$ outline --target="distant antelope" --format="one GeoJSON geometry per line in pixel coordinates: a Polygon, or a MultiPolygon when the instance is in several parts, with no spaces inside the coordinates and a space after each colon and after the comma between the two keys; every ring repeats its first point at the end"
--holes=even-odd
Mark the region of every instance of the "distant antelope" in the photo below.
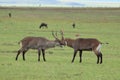
{"type": "Polygon", "coordinates": [[[49,28],[48,27],[46,23],[41,23],[39,27],[41,29],[43,27],[49,28]]]}
{"type": "Polygon", "coordinates": [[[12,14],[10,13],[8,14],[11,19],[12,15],[12,14]]]}
{"type": "Polygon", "coordinates": [[[54,41],[46,39],[47,38],[41,37],[26,37],[19,42],[21,46],[21,47],[18,51],[17,55],[16,56],[16,60],[17,60],[20,53],[22,53],[23,59],[25,62],[25,53],[30,49],[37,49],[38,51],[38,61],[40,61],[40,57],[41,53],[42,50],[43,60],[46,61],[45,56],[45,50],[49,48],[52,48],[56,46],[61,46],[59,43],[59,39],[55,36],[53,32],[52,33],[52,34],[55,39],[54,41]]]}
{"type": "MultiPolygon", "coordinates": [[[[62,36],[61,43],[59,44],[66,45],[69,47],[73,48],[74,49],[74,53],[72,61],[73,64],[76,55],[79,50],[80,63],[81,61],[82,63],[82,51],[92,51],[96,54],[97,58],[97,64],[100,63],[101,65],[102,61],[102,54],[100,50],[101,46],[103,43],[102,43],[96,39],[92,38],[86,38],[88,39],[84,38],[79,38],[75,39],[65,38],[63,36],[63,32],[61,31],[62,36]],[[99,59],[100,57],[100,61],[99,63],[99,59]]],[[[106,44],[108,44],[107,42],[106,44]]]]}
{"type": "Polygon", "coordinates": [[[75,23],[72,24],[73,28],[75,28],[75,23]]]}

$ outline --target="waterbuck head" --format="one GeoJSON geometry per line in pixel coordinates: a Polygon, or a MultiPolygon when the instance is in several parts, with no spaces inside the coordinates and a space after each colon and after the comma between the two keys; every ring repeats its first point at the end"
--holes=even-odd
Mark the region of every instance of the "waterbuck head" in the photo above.
{"type": "Polygon", "coordinates": [[[53,37],[54,37],[56,42],[58,42],[60,46],[69,46],[67,45],[69,41],[69,44],[71,44],[73,40],[68,38],[64,38],[63,34],[64,36],[64,34],[62,30],[60,31],[61,37],[61,39],[58,39],[57,35],[57,31],[55,34],[52,32],[53,37]]]}
{"type": "Polygon", "coordinates": [[[61,29],[60,33],[62,37],[60,41],[59,40],[60,45],[66,46],[73,47],[73,44],[75,40],[73,39],[68,38],[64,38],[63,34],[64,36],[64,34],[62,30],[61,29]]]}

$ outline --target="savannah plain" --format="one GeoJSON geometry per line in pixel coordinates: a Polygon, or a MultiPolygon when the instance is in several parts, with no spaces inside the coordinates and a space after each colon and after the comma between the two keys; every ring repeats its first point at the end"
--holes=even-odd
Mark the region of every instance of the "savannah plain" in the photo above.
{"type": "Polygon", "coordinates": [[[5,8],[1,7],[0,10],[0,80],[120,80],[120,42],[120,8],[5,8]],[[61,47],[57,47],[46,50],[46,62],[44,62],[41,54],[41,60],[39,63],[37,60],[38,57],[37,50],[29,50],[26,54],[26,61],[22,61],[22,55],[19,56],[18,61],[15,61],[15,59],[17,52],[20,47],[17,43],[22,39],[27,36],[37,36],[44,37],[51,40],[54,40],[54,37],[52,35],[52,31],[57,31],[58,35],[58,38],[61,39],[61,36],[59,32],[61,30],[65,31],[64,32],[64,37],[69,38],[75,39],[79,37],[84,38],[95,38],[99,40],[104,43],[106,42],[110,43],[102,46],[101,50],[103,54],[103,63],[101,64],[96,64],[96,59],[97,59],[96,55],[92,52],[83,51],[83,59],[82,63],[79,63],[79,55],[76,56],[74,63],[71,63],[72,58],[73,54],[73,49],[66,46],[62,48],[61,47]],[[44,22],[48,24],[48,28],[45,28],[39,29],[39,25],[43,22],[44,22]],[[74,21],[77,27],[73,29],[72,24],[74,21]],[[8,15],[8,12],[9,13],[13,14],[12,15],[11,19],[8,15]],[[76,35],[80,35],[78,36],[76,38],[76,35]]]}

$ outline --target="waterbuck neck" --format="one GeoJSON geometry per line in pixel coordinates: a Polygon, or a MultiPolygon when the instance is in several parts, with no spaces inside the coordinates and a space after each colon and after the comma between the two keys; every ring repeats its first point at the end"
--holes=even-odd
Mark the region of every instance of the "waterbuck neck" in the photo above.
{"type": "Polygon", "coordinates": [[[65,40],[65,44],[70,47],[73,48],[73,45],[75,40],[74,39],[66,38],[65,40]]]}
{"type": "Polygon", "coordinates": [[[50,41],[46,43],[47,47],[50,48],[57,46],[59,46],[59,43],[54,41],[50,41]]]}

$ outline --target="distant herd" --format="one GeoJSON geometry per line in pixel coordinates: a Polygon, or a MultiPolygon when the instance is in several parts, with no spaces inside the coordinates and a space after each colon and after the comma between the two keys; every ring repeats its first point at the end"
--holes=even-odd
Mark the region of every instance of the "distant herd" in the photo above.
{"type": "MultiPolygon", "coordinates": [[[[44,22],[42,22],[39,27],[40,29],[46,27],[44,28],[48,28],[48,24],[44,22]]],[[[8,17],[11,18],[12,17],[12,13],[8,13],[8,17]]],[[[73,22],[72,27],[75,28],[75,23],[74,24],[73,22]]]]}
{"type": "MultiPolygon", "coordinates": [[[[40,29],[46,27],[44,28],[48,28],[48,24],[43,22],[42,22],[39,27],[40,29]]],[[[73,22],[72,27],[75,28],[75,23],[74,24],[73,22]]]]}

